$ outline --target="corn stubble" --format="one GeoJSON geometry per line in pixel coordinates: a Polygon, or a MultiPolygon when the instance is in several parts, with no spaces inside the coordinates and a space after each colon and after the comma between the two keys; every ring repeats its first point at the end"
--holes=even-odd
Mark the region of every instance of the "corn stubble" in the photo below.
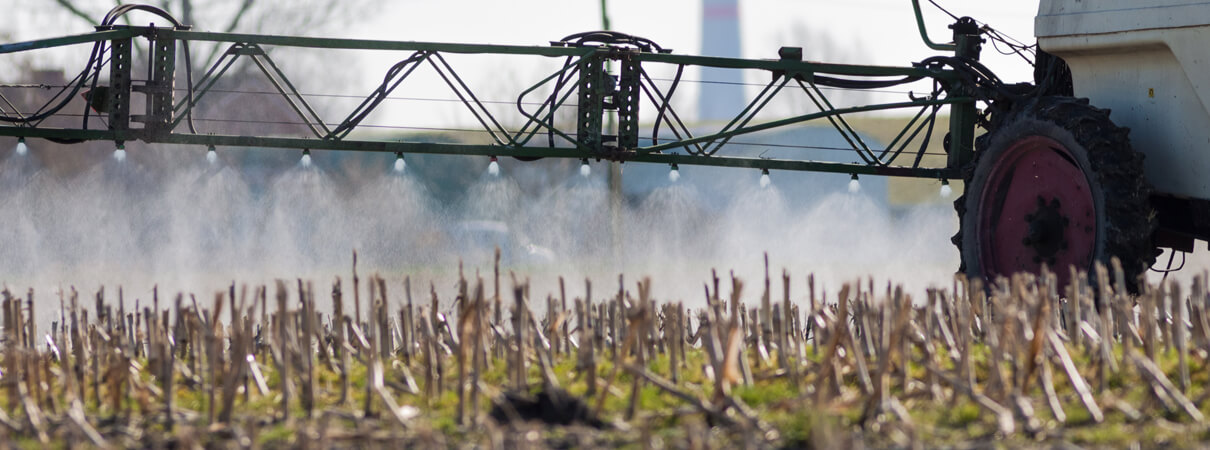
{"type": "Polygon", "coordinates": [[[886,446],[907,447],[1004,442],[1026,445],[1066,442],[1097,445],[1160,444],[1203,445],[1210,436],[1205,420],[1210,323],[1205,276],[1196,277],[1188,293],[1175,283],[1146,285],[1139,296],[1128,295],[1119,267],[1099,267],[1093,275],[1074,273],[1072,286],[1058,286],[1053,275],[1020,275],[989,288],[958,275],[949,289],[932,289],[920,300],[889,284],[881,292],[872,280],[854,280],[832,296],[816,290],[814,279],[781,274],[781,299],[776,299],[767,261],[762,291],[753,297],[741,279],[712,276],[704,288],[704,308],[650,298],[652,279],[618,280],[617,290],[599,299],[585,280],[583,297],[568,298],[564,279],[543,304],[516,273],[503,293],[498,255],[493,280],[462,274],[450,299],[430,284],[428,305],[414,301],[412,279],[359,278],[354,262],[351,297],[338,277],[330,286],[331,311],[320,311],[311,281],[278,282],[273,286],[229,287],[206,302],[178,294],[162,308],[158,292],[129,311],[100,289],[89,309],[75,288],[58,294],[58,316],[49,330],[38,330],[32,317],[48,298],[4,290],[0,370],[0,441],[28,446],[157,447],[514,447],[635,445],[678,448],[886,446]]]}

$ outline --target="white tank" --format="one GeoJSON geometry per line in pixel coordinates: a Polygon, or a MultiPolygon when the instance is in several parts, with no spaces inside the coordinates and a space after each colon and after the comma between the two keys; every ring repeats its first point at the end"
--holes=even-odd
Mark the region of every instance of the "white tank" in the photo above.
{"type": "Polygon", "coordinates": [[[1210,134],[1210,30],[1210,1],[1177,0],[1041,0],[1035,23],[1035,34],[1042,49],[1064,59],[1072,69],[1075,96],[1089,98],[1093,106],[1112,109],[1111,119],[1118,125],[1129,127],[1133,147],[1146,155],[1146,175],[1159,193],[1205,199],[1210,198],[1210,134]]]}

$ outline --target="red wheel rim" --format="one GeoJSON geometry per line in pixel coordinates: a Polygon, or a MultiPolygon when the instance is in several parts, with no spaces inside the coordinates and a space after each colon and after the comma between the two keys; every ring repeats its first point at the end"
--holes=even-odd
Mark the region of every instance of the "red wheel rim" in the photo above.
{"type": "Polygon", "coordinates": [[[1096,242],[1096,206],[1088,179],[1070,151],[1060,143],[1044,136],[1029,136],[1012,144],[992,168],[980,197],[978,216],[979,221],[980,265],[985,278],[991,280],[1000,275],[1008,276],[1019,271],[1038,273],[1044,263],[1057,273],[1061,286],[1066,286],[1070,275],[1069,266],[1086,271],[1094,257],[1096,242]]]}

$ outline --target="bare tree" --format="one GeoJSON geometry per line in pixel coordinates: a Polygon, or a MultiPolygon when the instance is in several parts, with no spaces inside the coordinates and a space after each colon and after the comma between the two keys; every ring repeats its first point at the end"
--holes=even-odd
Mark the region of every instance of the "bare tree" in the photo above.
{"type": "MultiPolygon", "coordinates": [[[[198,30],[228,33],[237,32],[263,34],[301,34],[323,34],[356,25],[361,18],[356,14],[364,10],[369,0],[309,0],[301,2],[294,0],[208,0],[202,3],[195,0],[146,0],[146,4],[160,8],[173,14],[182,22],[198,30]]],[[[59,7],[73,17],[93,25],[110,9],[121,2],[117,0],[54,0],[59,7]]],[[[208,67],[220,56],[225,46],[218,43],[209,44],[209,49],[197,52],[200,57],[194,61],[198,68],[208,67]]],[[[130,15],[121,18],[126,25],[134,25],[130,15]]]]}
{"type": "MultiPolygon", "coordinates": [[[[333,35],[348,27],[357,25],[364,16],[359,16],[369,0],[145,0],[145,3],[167,11],[195,30],[228,33],[333,35]]],[[[259,92],[272,90],[255,64],[243,63],[234,65],[218,85],[222,90],[259,92]]],[[[336,65],[347,66],[353,62],[334,60],[331,52],[270,48],[264,49],[272,55],[282,54],[283,67],[318,67],[336,65]]],[[[55,0],[56,4],[73,17],[92,25],[120,0],[55,0]]],[[[267,112],[265,102],[243,102],[238,106],[229,98],[200,104],[198,113],[204,114],[219,109],[223,111],[243,110],[254,111],[258,117],[285,119],[281,115],[286,110],[271,102],[267,112]]],[[[192,57],[192,70],[197,74],[205,73],[229,48],[229,42],[190,42],[192,57]]],[[[352,71],[310,70],[304,73],[288,73],[292,82],[301,88],[326,84],[343,84],[352,71]]],[[[126,15],[121,18],[128,25],[142,25],[133,22],[140,18],[136,15],[126,15]]],[[[138,48],[139,56],[145,56],[145,49],[138,48]]]]}

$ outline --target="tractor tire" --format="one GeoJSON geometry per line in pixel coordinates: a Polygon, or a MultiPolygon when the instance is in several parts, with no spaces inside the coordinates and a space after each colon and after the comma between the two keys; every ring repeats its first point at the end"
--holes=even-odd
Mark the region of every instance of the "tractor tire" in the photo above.
{"type": "Polygon", "coordinates": [[[954,201],[961,227],[952,240],[961,250],[961,270],[972,279],[979,278],[989,287],[998,277],[1020,272],[1039,273],[1044,264],[1058,275],[1060,294],[1070,281],[1070,266],[1094,276],[1097,262],[1109,265],[1112,257],[1120,259],[1129,291],[1136,291],[1138,277],[1154,263],[1156,252],[1151,239],[1156,224],[1149,200],[1151,188],[1144,178],[1143,155],[1131,149],[1127,128],[1118,127],[1109,120],[1109,111],[1090,106],[1087,99],[1064,97],[1042,97],[1021,103],[976,140],[976,154],[965,175],[965,194],[954,201]]]}

